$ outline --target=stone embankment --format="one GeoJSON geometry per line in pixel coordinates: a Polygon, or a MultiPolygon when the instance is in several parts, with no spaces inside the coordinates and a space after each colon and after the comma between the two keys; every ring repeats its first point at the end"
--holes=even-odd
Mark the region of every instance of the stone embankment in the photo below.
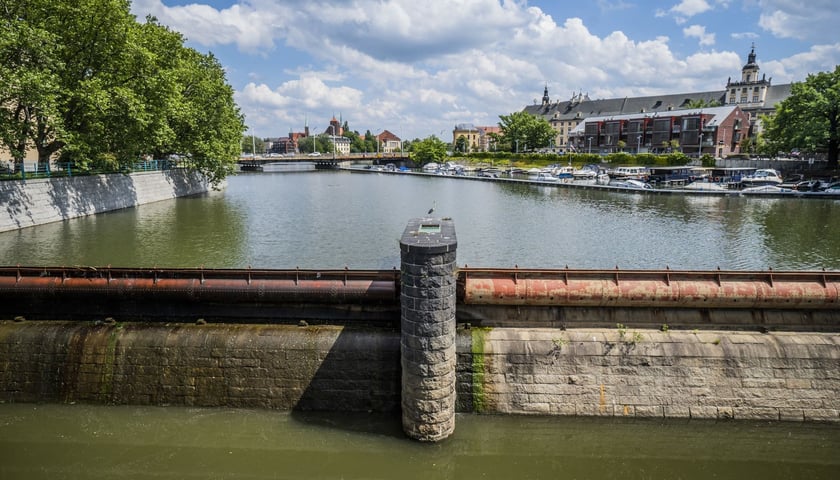
{"type": "Polygon", "coordinates": [[[114,174],[27,180],[24,184],[20,181],[0,181],[0,232],[59,221],[190,195],[206,192],[211,188],[206,178],[198,173],[183,169],[126,174],[114,174]]]}
{"type": "MultiPolygon", "coordinates": [[[[840,422],[840,336],[831,333],[712,331],[673,331],[601,329],[461,328],[457,332],[457,411],[478,413],[724,419],[762,419],[840,422]]],[[[400,333],[392,330],[326,326],[193,324],[21,321],[0,321],[0,400],[8,402],[75,402],[120,404],[247,407],[300,410],[400,412],[401,396],[400,333]]],[[[435,401],[416,401],[437,412],[435,401]]]]}

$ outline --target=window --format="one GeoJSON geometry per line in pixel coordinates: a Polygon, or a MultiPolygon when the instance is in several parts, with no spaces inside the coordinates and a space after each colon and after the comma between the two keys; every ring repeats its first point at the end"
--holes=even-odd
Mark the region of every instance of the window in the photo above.
{"type": "Polygon", "coordinates": [[[753,103],[755,103],[759,102],[759,96],[756,94],[754,94],[752,100],[753,103]]]}

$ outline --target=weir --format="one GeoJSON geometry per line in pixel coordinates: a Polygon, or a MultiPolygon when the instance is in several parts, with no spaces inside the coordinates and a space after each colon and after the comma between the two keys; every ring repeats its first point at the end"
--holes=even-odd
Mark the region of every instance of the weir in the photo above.
{"type": "Polygon", "coordinates": [[[435,442],[447,438],[455,431],[455,412],[519,414],[840,421],[840,272],[518,269],[456,268],[457,242],[453,220],[428,217],[410,220],[400,240],[401,270],[314,270],[0,267],[0,401],[44,401],[259,407],[294,410],[401,411],[404,432],[415,440],[435,442]]]}

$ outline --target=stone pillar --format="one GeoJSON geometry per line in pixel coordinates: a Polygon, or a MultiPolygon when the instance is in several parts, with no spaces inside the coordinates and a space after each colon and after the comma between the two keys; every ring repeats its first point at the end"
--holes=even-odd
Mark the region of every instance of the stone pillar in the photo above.
{"type": "Polygon", "coordinates": [[[400,241],[401,255],[401,310],[402,420],[404,432],[413,439],[432,442],[446,439],[454,430],[456,394],[456,322],[455,318],[456,298],[455,264],[457,243],[453,221],[448,219],[417,218],[410,220],[400,241]]]}

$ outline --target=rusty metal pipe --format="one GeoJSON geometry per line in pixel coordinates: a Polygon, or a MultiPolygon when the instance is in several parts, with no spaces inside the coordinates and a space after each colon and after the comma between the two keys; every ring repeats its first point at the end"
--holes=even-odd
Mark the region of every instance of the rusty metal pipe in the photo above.
{"type": "Polygon", "coordinates": [[[655,271],[583,270],[498,270],[464,269],[459,272],[463,303],[470,304],[602,307],[716,308],[805,309],[840,309],[840,273],[816,272],[708,272],[659,270],[655,271]]]}
{"type": "Polygon", "coordinates": [[[146,298],[180,298],[186,301],[197,301],[237,303],[251,302],[260,303],[395,303],[398,298],[398,273],[391,271],[328,271],[324,272],[293,270],[194,270],[172,269],[139,270],[131,269],[41,269],[0,267],[0,298],[6,296],[13,299],[28,296],[62,297],[66,295],[141,299],[146,298]]]}

